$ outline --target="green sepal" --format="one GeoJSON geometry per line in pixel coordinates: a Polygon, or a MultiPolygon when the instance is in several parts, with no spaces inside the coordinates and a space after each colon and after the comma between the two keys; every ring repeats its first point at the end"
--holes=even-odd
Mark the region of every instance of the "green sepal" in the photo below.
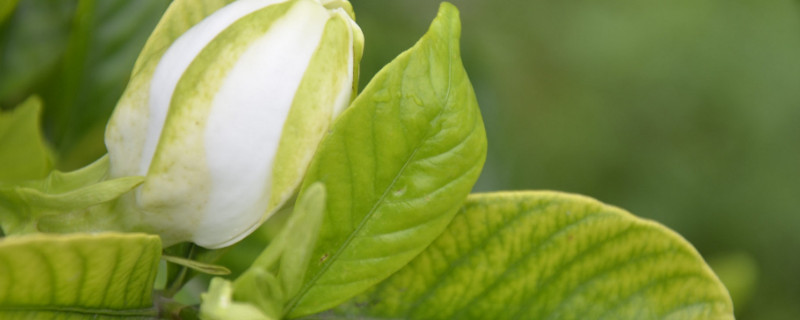
{"type": "Polygon", "coordinates": [[[234,299],[257,307],[263,313],[271,318],[280,319],[283,312],[283,303],[286,298],[279,279],[270,272],[265,270],[256,268],[245,273],[235,282],[235,286],[234,299]]]}
{"type": "Polygon", "coordinates": [[[222,278],[215,277],[210,281],[209,290],[201,295],[202,302],[200,308],[200,313],[201,319],[212,320],[228,320],[232,319],[243,320],[271,320],[276,319],[266,315],[253,305],[246,303],[232,302],[233,288],[231,282],[222,278]]]}
{"type": "Polygon", "coordinates": [[[227,275],[231,274],[231,270],[219,264],[213,264],[222,256],[229,251],[231,247],[227,247],[222,249],[208,249],[200,247],[193,243],[186,242],[164,248],[163,254],[164,260],[170,263],[166,263],[166,284],[162,294],[165,297],[172,297],[182,289],[184,285],[199,273],[214,275],[227,275]]]}
{"type": "Polygon", "coordinates": [[[183,258],[174,256],[163,255],[162,257],[165,261],[185,267],[203,273],[213,275],[227,275],[231,273],[229,269],[223,266],[207,263],[202,262],[190,259],[183,258]]]}
{"type": "Polygon", "coordinates": [[[120,213],[113,212],[113,201],[136,187],[143,182],[144,178],[136,176],[105,180],[108,169],[108,157],[104,157],[83,168],[72,172],[53,171],[44,179],[23,182],[15,184],[0,184],[0,224],[6,234],[21,234],[39,231],[48,232],[110,231],[120,229],[119,223],[120,213]]]}

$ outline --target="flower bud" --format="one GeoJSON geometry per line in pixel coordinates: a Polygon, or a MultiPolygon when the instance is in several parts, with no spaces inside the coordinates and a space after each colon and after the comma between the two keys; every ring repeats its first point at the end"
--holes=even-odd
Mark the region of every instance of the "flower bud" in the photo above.
{"type": "Polygon", "coordinates": [[[190,240],[205,248],[217,248],[232,244],[249,234],[293,196],[320,141],[334,119],[350,103],[364,38],[350,15],[350,4],[344,1],[296,0],[240,0],[223,7],[192,27],[174,41],[158,60],[140,57],[131,80],[107,127],[106,142],[110,158],[110,177],[145,175],[145,183],[118,203],[130,230],[159,233],[166,245],[190,240]]]}

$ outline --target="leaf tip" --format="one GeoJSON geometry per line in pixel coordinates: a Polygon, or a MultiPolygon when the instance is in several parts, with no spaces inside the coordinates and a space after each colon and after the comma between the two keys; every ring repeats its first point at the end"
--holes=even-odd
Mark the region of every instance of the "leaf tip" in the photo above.
{"type": "Polygon", "coordinates": [[[457,40],[460,36],[461,27],[460,20],[460,15],[459,11],[456,6],[448,2],[441,2],[437,15],[432,24],[432,28],[438,24],[441,24],[444,30],[449,31],[448,33],[454,34],[457,40]]]}

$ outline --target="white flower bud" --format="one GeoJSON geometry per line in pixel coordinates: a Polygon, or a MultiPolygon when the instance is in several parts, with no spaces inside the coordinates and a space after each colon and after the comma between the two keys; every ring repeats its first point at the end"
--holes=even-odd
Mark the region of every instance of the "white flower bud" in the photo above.
{"type": "Polygon", "coordinates": [[[321,139],[334,119],[350,103],[355,73],[360,58],[363,40],[360,30],[344,8],[349,8],[347,1],[291,0],[240,0],[227,5],[195,25],[171,44],[152,71],[134,75],[107,128],[106,137],[112,177],[138,175],[147,177],[143,184],[119,203],[132,230],[160,233],[166,245],[184,241],[192,241],[204,247],[217,248],[232,244],[249,234],[278,209],[294,194],[321,139]]]}

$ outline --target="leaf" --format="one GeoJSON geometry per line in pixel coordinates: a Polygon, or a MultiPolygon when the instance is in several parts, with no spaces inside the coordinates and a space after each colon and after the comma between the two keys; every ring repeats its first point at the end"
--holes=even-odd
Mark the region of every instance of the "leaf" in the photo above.
{"type": "Polygon", "coordinates": [[[330,308],[365,290],[399,269],[426,247],[448,224],[477,179],[485,159],[486,141],[484,128],[473,90],[459,57],[460,24],[455,6],[444,3],[429,30],[415,46],[402,54],[377,74],[349,109],[342,114],[321,144],[309,169],[300,198],[313,182],[322,181],[328,190],[326,210],[319,240],[303,285],[298,294],[289,301],[286,309],[289,317],[298,317],[330,308]]]}
{"type": "Polygon", "coordinates": [[[53,158],[51,152],[43,139],[39,124],[42,107],[41,99],[35,96],[28,99],[14,110],[7,112],[0,112],[0,181],[10,183],[27,180],[44,178],[53,168],[53,158]]]}
{"type": "Polygon", "coordinates": [[[640,219],[622,210],[585,197],[554,192],[511,192],[472,195],[441,236],[404,268],[338,311],[348,316],[402,319],[733,319],[732,305],[728,292],[694,248],[676,233],[654,222],[640,219]]]}
{"type": "Polygon", "coordinates": [[[153,306],[151,293],[161,250],[160,239],[155,235],[135,234],[104,233],[100,234],[49,235],[41,234],[5,238],[0,241],[0,318],[5,319],[149,319],[157,316],[157,311],[153,306]]]}
{"type": "Polygon", "coordinates": [[[325,198],[326,193],[324,185],[315,182],[297,201],[294,211],[287,222],[278,235],[258,257],[248,270],[234,282],[234,298],[238,301],[248,302],[259,307],[262,312],[274,318],[280,318],[283,313],[283,303],[290,297],[296,294],[302,284],[311,259],[312,252],[316,245],[324,212],[325,198]],[[278,265],[278,278],[271,272],[278,265]]]}
{"type": "Polygon", "coordinates": [[[87,166],[72,172],[64,173],[54,170],[44,179],[27,181],[14,184],[0,184],[0,225],[6,234],[23,234],[38,231],[63,233],[70,232],[113,230],[121,230],[121,214],[112,211],[112,201],[133,189],[143,182],[144,177],[134,176],[105,180],[108,169],[108,157],[104,157],[87,166]]]}
{"type": "Polygon", "coordinates": [[[295,295],[299,290],[303,282],[305,274],[311,259],[313,250],[316,246],[322,221],[324,215],[326,190],[320,182],[311,185],[298,201],[292,217],[285,228],[288,230],[286,243],[290,250],[285,249],[281,257],[278,279],[285,295],[290,297],[295,295]],[[291,219],[297,215],[299,219],[291,219]]]}

